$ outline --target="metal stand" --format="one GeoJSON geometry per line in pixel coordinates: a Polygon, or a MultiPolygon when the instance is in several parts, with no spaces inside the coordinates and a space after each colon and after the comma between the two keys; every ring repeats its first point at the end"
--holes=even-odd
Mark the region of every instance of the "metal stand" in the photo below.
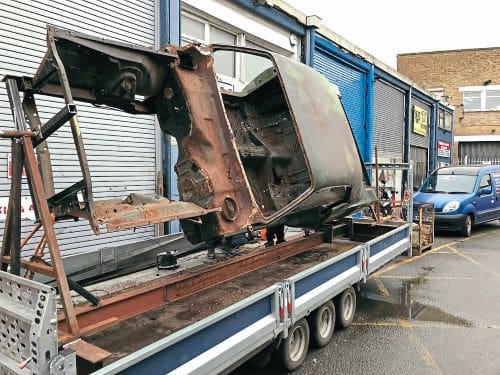
{"type": "MultiPolygon", "coordinates": [[[[17,131],[0,131],[0,138],[10,138],[12,143],[12,152],[13,172],[6,226],[0,256],[0,262],[4,271],[10,263],[10,272],[19,276],[21,267],[32,273],[39,273],[50,276],[56,279],[62,305],[67,324],[67,328],[70,334],[76,336],[80,333],[70,294],[70,290],[64,269],[54,227],[54,220],[50,212],[42,178],[35,155],[32,139],[37,134],[27,130],[26,124],[16,80],[12,79],[5,79],[15,124],[17,131]],[[21,183],[23,166],[25,165],[28,182],[35,207],[36,214],[41,224],[37,224],[28,237],[32,237],[38,228],[43,227],[44,235],[41,241],[45,242],[50,253],[51,265],[37,261],[21,260],[20,254],[21,250],[21,241],[20,237],[21,227],[20,207],[21,203],[21,183]]],[[[39,244],[35,258],[43,254],[44,245],[39,244]]],[[[26,244],[29,238],[22,242],[26,244]]]]}

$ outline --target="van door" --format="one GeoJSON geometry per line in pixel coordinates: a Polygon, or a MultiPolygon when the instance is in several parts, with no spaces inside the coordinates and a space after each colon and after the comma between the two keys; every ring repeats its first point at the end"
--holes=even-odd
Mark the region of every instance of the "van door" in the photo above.
{"type": "Polygon", "coordinates": [[[492,179],[490,173],[486,173],[480,177],[480,183],[477,191],[478,195],[476,208],[478,216],[478,222],[483,222],[495,219],[496,205],[496,193],[493,189],[492,179]],[[481,194],[481,191],[487,191],[487,194],[481,194]]]}
{"type": "Polygon", "coordinates": [[[496,171],[491,174],[492,176],[493,188],[495,196],[495,206],[494,219],[500,218],[500,170],[496,171]]]}

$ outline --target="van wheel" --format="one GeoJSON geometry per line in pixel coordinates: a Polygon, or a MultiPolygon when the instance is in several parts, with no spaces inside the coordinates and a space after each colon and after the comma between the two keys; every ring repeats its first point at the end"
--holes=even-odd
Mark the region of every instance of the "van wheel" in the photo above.
{"type": "Polygon", "coordinates": [[[461,231],[461,234],[465,237],[469,237],[471,236],[472,224],[472,218],[470,214],[467,214],[464,219],[463,224],[461,231]]]}
{"type": "Polygon", "coordinates": [[[356,294],[353,288],[351,286],[347,289],[335,299],[335,305],[337,313],[337,321],[339,329],[344,329],[348,328],[351,324],[354,318],[356,309],[356,294]]]}
{"type": "Polygon", "coordinates": [[[308,350],[309,342],[309,334],[310,336],[309,326],[306,319],[302,318],[292,327],[287,338],[282,341],[279,350],[279,355],[280,363],[285,370],[292,372],[299,368],[304,361],[308,350]]]}
{"type": "Polygon", "coordinates": [[[311,327],[311,334],[313,343],[317,347],[323,347],[330,342],[334,332],[335,320],[335,308],[333,303],[331,300],[321,306],[314,311],[309,319],[311,327]]]}

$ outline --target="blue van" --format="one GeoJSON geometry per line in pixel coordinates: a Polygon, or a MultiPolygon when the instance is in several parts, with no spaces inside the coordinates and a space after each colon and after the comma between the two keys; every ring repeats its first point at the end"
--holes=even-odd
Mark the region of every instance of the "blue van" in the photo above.
{"type": "Polygon", "coordinates": [[[424,182],[414,195],[414,202],[426,202],[433,203],[435,208],[435,229],[460,231],[466,237],[470,237],[472,225],[500,219],[500,165],[491,165],[489,166],[467,166],[445,167],[435,170],[424,182]]]}

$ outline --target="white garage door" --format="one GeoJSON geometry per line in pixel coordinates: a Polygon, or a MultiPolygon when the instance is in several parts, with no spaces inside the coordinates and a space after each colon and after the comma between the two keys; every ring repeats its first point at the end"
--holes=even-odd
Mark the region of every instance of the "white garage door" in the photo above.
{"type": "MultiPolygon", "coordinates": [[[[154,0],[23,0],[2,0],[0,31],[0,74],[2,79],[6,74],[33,76],[46,50],[46,24],[53,25],[124,42],[154,47],[155,37],[155,9],[154,0]]],[[[123,197],[132,192],[154,193],[156,156],[155,151],[155,125],[153,116],[132,116],[116,110],[97,108],[89,104],[80,103],[78,107],[79,118],[93,182],[95,198],[123,197]]],[[[77,222],[61,222],[56,225],[60,246],[64,255],[128,243],[154,236],[153,226],[112,233],[104,233],[98,238],[91,232],[87,220],[77,222]]],[[[74,150],[69,125],[64,125],[49,141],[53,165],[56,192],[82,179],[74,150]]],[[[10,151],[10,142],[0,141],[0,197],[4,198],[9,196],[10,181],[7,175],[7,162],[10,151]]],[[[42,123],[54,115],[62,106],[62,100],[37,96],[37,101],[42,123]]],[[[0,129],[13,127],[9,104],[4,84],[0,82],[0,129]]],[[[27,232],[33,223],[27,219],[23,224],[23,233],[27,232]]],[[[29,196],[26,183],[22,192],[22,196],[29,196]]],[[[0,222],[0,235],[3,235],[4,218],[0,222]]]]}

